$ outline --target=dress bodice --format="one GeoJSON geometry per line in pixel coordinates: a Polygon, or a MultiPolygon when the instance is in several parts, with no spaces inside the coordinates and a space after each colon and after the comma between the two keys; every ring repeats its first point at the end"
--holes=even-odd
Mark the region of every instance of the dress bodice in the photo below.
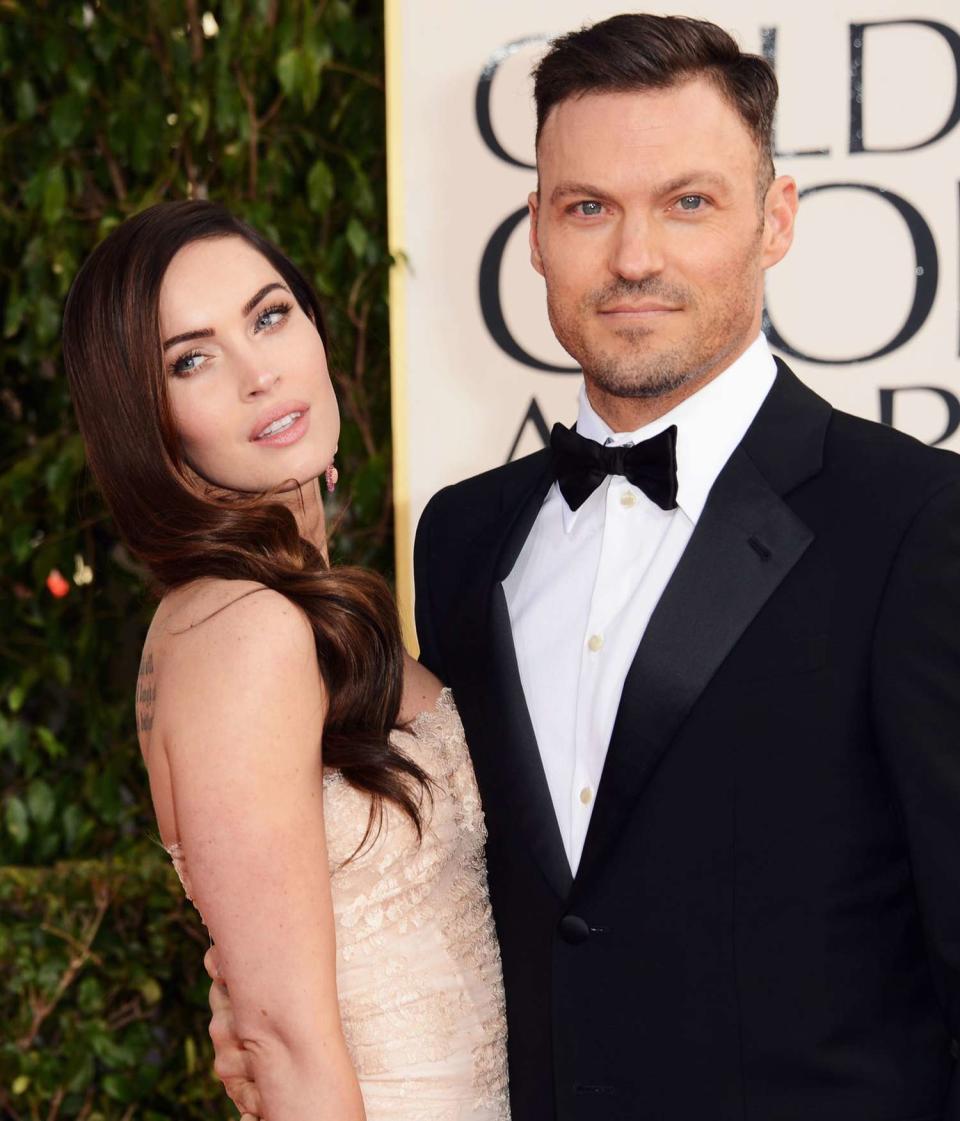
{"type": "MultiPolygon", "coordinates": [[[[381,823],[364,842],[370,811],[370,796],[352,787],[336,769],[324,772],[324,812],[337,946],[337,987],[344,1033],[362,1089],[368,1121],[504,1121],[508,1118],[505,1009],[499,955],[489,902],[484,857],[486,833],[478,792],[459,717],[450,690],[444,690],[433,709],[419,714],[406,731],[396,731],[391,740],[423,769],[432,782],[423,800],[423,840],[407,816],[391,802],[384,801],[381,823]]],[[[189,897],[190,885],[184,852],[178,844],[169,850],[189,897]]]]}

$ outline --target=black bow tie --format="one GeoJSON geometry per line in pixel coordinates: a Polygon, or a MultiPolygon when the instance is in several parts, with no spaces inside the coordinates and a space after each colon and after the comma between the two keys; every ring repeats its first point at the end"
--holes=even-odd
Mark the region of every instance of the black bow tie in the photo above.
{"type": "Polygon", "coordinates": [[[677,426],[673,425],[652,438],[631,446],[605,446],[557,423],[551,433],[551,447],[554,472],[562,495],[572,511],[577,510],[608,475],[624,476],[662,510],[676,509],[678,491],[676,457],[677,426]]]}

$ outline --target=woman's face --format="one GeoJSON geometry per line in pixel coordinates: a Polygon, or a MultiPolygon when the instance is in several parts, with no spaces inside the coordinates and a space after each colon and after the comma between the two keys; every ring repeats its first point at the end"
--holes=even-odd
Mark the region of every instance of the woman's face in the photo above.
{"type": "Polygon", "coordinates": [[[159,313],[169,399],[187,463],[201,476],[219,487],[240,492],[262,492],[289,483],[305,484],[323,473],[336,451],[340,427],[339,413],[329,375],[323,343],[314,325],[269,261],[240,236],[198,240],[180,250],[169,265],[161,287],[159,313]]]}

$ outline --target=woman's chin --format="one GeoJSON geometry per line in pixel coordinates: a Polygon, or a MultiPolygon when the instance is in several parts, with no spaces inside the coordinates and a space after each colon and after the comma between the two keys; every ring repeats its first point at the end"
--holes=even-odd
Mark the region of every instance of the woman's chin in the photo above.
{"type": "Polygon", "coordinates": [[[193,469],[190,483],[192,488],[210,497],[219,495],[226,498],[233,495],[245,498],[251,498],[261,495],[281,495],[304,494],[315,489],[321,472],[308,471],[284,477],[230,478],[220,475],[204,474],[193,469]]]}

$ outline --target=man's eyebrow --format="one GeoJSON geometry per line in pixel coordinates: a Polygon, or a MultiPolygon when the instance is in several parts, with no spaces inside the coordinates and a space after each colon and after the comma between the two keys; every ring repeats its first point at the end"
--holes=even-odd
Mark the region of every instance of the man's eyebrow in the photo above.
{"type": "MultiPolygon", "coordinates": [[[[244,305],[241,311],[242,316],[246,317],[267,294],[276,289],[280,289],[289,293],[289,288],[281,282],[276,281],[266,284],[253,295],[244,305]]],[[[197,339],[213,337],[215,333],[212,328],[204,328],[180,334],[172,337],[163,343],[164,352],[171,347],[180,343],[197,339]]]]}
{"type": "Polygon", "coordinates": [[[606,192],[590,184],[574,182],[561,182],[551,191],[550,201],[552,205],[564,197],[575,195],[600,200],[606,198],[606,192]]]}
{"type": "Polygon", "coordinates": [[[659,195],[670,194],[689,186],[702,184],[723,189],[729,188],[729,182],[724,176],[716,172],[702,171],[693,171],[678,176],[660,185],[655,192],[659,195]]]}
{"type": "MultiPolygon", "coordinates": [[[[729,189],[729,181],[721,174],[705,170],[684,173],[658,186],[655,192],[658,196],[670,194],[693,184],[703,184],[722,189],[729,189]]],[[[550,202],[554,204],[566,197],[573,196],[602,200],[607,197],[607,193],[594,185],[572,181],[559,183],[551,193],[550,202]]]]}

